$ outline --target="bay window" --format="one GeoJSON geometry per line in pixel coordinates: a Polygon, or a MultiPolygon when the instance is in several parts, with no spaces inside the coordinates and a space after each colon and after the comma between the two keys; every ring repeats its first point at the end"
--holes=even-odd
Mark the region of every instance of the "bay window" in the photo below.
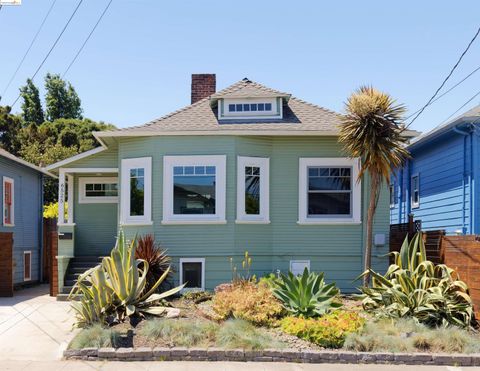
{"type": "Polygon", "coordinates": [[[247,157],[239,156],[237,162],[237,223],[269,223],[269,158],[247,157]]]}
{"type": "Polygon", "coordinates": [[[299,181],[299,224],[346,223],[360,223],[360,215],[361,185],[357,182],[358,172],[358,159],[340,158],[300,158],[299,181]]]}
{"type": "Polygon", "coordinates": [[[226,156],[164,156],[163,199],[163,224],[214,223],[225,223],[226,161],[226,156]]]}
{"type": "Polygon", "coordinates": [[[121,171],[121,224],[130,224],[145,225],[152,224],[151,215],[151,207],[152,201],[151,184],[152,180],[151,169],[151,157],[146,157],[142,158],[123,159],[121,171]]]}

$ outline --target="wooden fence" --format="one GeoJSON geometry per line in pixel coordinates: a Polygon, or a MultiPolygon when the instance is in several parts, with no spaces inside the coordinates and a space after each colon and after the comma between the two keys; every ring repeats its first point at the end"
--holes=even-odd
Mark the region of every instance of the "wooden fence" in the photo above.
{"type": "Polygon", "coordinates": [[[13,233],[9,232],[1,232],[0,235],[0,297],[9,297],[13,296],[13,233]]]}

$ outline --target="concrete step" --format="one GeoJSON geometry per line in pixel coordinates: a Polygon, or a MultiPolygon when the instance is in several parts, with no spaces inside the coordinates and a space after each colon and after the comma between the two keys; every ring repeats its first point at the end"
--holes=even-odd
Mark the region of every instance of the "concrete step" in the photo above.
{"type": "MultiPolygon", "coordinates": [[[[69,301],[68,297],[70,296],[68,294],[60,293],[59,293],[56,298],[57,301],[69,301]]],[[[80,300],[81,296],[79,295],[77,295],[70,299],[70,301],[73,300],[77,301],[80,300]]]]}

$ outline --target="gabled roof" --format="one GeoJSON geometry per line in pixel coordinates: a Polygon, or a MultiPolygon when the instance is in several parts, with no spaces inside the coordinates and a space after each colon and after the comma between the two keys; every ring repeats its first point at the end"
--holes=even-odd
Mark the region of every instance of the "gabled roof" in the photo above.
{"type": "Polygon", "coordinates": [[[8,159],[41,173],[55,178],[56,176],[50,173],[46,170],[42,168],[24,160],[12,154],[5,150],[0,148],[0,156],[1,156],[8,159]]]}
{"type": "Polygon", "coordinates": [[[465,123],[469,123],[480,122],[480,104],[471,109],[443,124],[441,124],[433,129],[423,134],[412,140],[409,146],[410,148],[415,147],[448,131],[452,128],[460,124],[465,123]]]}
{"type": "Polygon", "coordinates": [[[143,125],[111,131],[98,132],[94,133],[96,138],[122,136],[175,135],[231,135],[235,134],[244,135],[294,135],[302,133],[310,133],[320,135],[338,135],[338,127],[341,122],[341,116],[337,113],[294,97],[289,94],[278,91],[247,79],[244,79],[212,95],[172,113],[143,125]],[[218,120],[217,112],[218,108],[217,101],[222,98],[247,97],[281,97],[283,104],[283,119],[253,119],[231,120],[218,120]]]}

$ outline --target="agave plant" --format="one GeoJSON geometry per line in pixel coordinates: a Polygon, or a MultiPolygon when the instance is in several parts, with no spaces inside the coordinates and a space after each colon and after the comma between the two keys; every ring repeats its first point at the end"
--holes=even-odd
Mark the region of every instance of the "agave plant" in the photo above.
{"type": "Polygon", "coordinates": [[[317,274],[313,272],[309,272],[306,267],[302,275],[296,276],[290,272],[286,275],[282,274],[281,279],[276,282],[276,286],[273,289],[273,293],[276,298],[280,300],[285,309],[295,316],[311,317],[320,316],[334,309],[341,307],[341,303],[334,301],[339,293],[339,289],[335,285],[335,283],[326,284],[324,280],[324,273],[317,274]]]}
{"type": "Polygon", "coordinates": [[[104,257],[101,264],[87,271],[79,277],[69,296],[71,298],[78,295],[80,301],[71,303],[77,315],[77,325],[81,328],[96,322],[105,323],[109,317],[113,317],[122,322],[127,316],[146,313],[154,315],[162,315],[167,313],[171,308],[160,306],[159,301],[180,291],[183,285],[161,293],[154,293],[167,276],[170,269],[168,268],[149,290],[145,290],[149,266],[147,261],[135,258],[136,239],[127,244],[123,231],[120,231],[116,246],[112,250],[110,256],[104,257]]]}
{"type": "Polygon", "coordinates": [[[467,285],[459,279],[455,271],[444,264],[436,265],[427,259],[422,234],[418,232],[409,243],[408,236],[403,242],[400,252],[393,252],[394,262],[383,276],[371,269],[363,273],[372,275],[372,287],[361,287],[363,303],[364,309],[381,317],[399,318],[404,317],[413,317],[421,323],[431,326],[449,325],[456,325],[462,327],[468,327],[473,325],[475,320],[472,304],[467,285]]]}

